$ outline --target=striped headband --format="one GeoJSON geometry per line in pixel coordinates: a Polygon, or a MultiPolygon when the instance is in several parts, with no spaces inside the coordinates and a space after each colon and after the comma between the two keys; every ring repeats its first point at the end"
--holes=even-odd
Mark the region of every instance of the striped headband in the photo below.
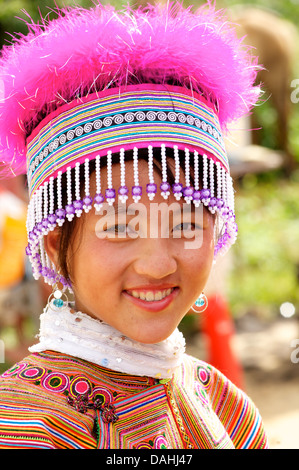
{"type": "Polygon", "coordinates": [[[141,85],[137,86],[129,86],[120,95],[118,89],[103,91],[100,97],[94,94],[75,103],[67,104],[48,116],[34,131],[27,142],[27,154],[28,178],[30,195],[52,176],[56,177],[59,171],[65,172],[67,167],[84,162],[86,155],[91,156],[108,151],[119,152],[121,148],[132,150],[135,146],[139,148],[164,144],[168,146],[177,145],[179,149],[189,148],[206,154],[216,162],[217,160],[228,171],[228,162],[217,115],[200,96],[193,96],[186,90],[179,87],[173,87],[141,85]]]}
{"type": "MultiPolygon", "coordinates": [[[[188,203],[192,201],[197,205],[201,203],[205,204],[211,212],[220,214],[225,224],[225,229],[215,249],[215,254],[226,251],[236,238],[236,225],[234,219],[233,186],[229,171],[229,166],[217,113],[213,106],[202,97],[182,87],[143,84],[128,86],[123,90],[116,88],[93,94],[62,106],[42,120],[27,140],[27,168],[30,199],[27,222],[28,238],[29,242],[26,251],[33,265],[33,272],[36,278],[43,276],[48,283],[52,284],[58,278],[55,270],[43,248],[43,236],[55,227],[90,209],[93,204],[98,211],[105,200],[110,204],[116,199],[117,193],[121,200],[125,201],[130,191],[123,180],[117,192],[111,185],[112,154],[119,153],[121,167],[125,162],[125,153],[129,150],[134,152],[135,168],[138,160],[138,149],[147,148],[149,156],[149,168],[152,164],[152,148],[161,148],[162,174],[161,194],[167,199],[171,189],[178,200],[183,196],[188,203]],[[180,150],[185,152],[186,163],[185,168],[189,168],[190,158],[194,158],[194,187],[190,186],[190,175],[185,173],[185,186],[179,180],[179,171],[176,171],[176,179],[171,188],[163,168],[166,147],[173,148],[175,164],[178,170],[180,150]],[[105,195],[101,194],[100,179],[100,160],[103,156],[107,157],[107,169],[110,183],[105,195]],[[97,190],[95,195],[89,194],[89,162],[95,159],[97,190]],[[75,191],[69,191],[66,206],[62,208],[61,181],[62,174],[66,174],[68,188],[74,187],[75,191]],[[85,196],[81,199],[80,191],[79,168],[84,164],[85,184],[85,196]],[[202,165],[201,188],[199,182],[199,159],[202,165]]],[[[157,187],[149,170],[149,182],[146,189],[149,198],[153,200],[157,187]]],[[[130,190],[135,203],[140,199],[142,190],[138,183],[138,175],[136,175],[135,184],[130,190]]]]}

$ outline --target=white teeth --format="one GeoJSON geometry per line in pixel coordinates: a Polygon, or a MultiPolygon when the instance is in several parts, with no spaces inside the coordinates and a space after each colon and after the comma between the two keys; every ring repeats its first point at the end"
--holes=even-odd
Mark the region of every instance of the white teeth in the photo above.
{"type": "Polygon", "coordinates": [[[162,299],[163,298],[163,294],[160,290],[160,292],[157,292],[154,296],[154,300],[157,301],[162,299]]]}
{"type": "Polygon", "coordinates": [[[155,296],[153,292],[147,292],[145,298],[147,301],[153,301],[155,298],[155,296]]]}
{"type": "Polygon", "coordinates": [[[169,295],[170,295],[173,290],[172,288],[156,292],[150,291],[146,292],[130,291],[129,292],[132,296],[136,298],[140,298],[141,300],[152,301],[158,301],[169,295]]]}

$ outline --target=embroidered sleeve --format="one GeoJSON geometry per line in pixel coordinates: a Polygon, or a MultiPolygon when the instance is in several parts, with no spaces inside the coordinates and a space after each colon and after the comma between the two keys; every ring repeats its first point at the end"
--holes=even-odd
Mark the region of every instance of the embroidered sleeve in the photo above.
{"type": "Polygon", "coordinates": [[[258,410],[250,398],[242,391],[238,388],[217,370],[209,367],[211,375],[211,380],[209,384],[209,393],[213,408],[229,435],[236,449],[264,449],[268,448],[268,443],[262,420],[258,410]]]}
{"type": "Polygon", "coordinates": [[[18,389],[13,390],[13,383],[7,383],[9,380],[0,380],[0,449],[7,449],[11,448],[18,449],[26,448],[37,449],[62,449],[73,448],[71,449],[91,448],[95,447],[95,440],[84,423],[77,418],[78,413],[68,406],[60,403],[60,401],[51,399],[41,391],[34,390],[38,387],[32,387],[32,389],[21,389],[20,384],[18,389]]]}

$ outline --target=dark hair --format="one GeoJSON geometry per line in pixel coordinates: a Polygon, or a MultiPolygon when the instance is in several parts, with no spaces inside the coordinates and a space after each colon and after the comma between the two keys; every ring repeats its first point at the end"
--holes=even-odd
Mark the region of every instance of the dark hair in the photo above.
{"type": "MultiPolygon", "coordinates": [[[[72,282],[71,276],[70,261],[71,257],[69,255],[72,242],[75,231],[78,227],[78,218],[74,217],[73,221],[66,221],[59,229],[60,233],[59,246],[58,260],[61,273],[64,277],[72,282]]],[[[171,157],[173,154],[173,149],[166,149],[167,157],[167,179],[171,186],[175,182],[174,171],[174,161],[171,157]]],[[[161,151],[159,148],[153,148],[153,160],[154,170],[162,177],[161,151]]],[[[66,174],[64,174],[62,178],[62,202],[63,208],[67,203],[67,189],[66,174]]],[[[84,188],[84,165],[80,165],[80,179],[81,185],[80,190],[82,199],[84,188]]],[[[146,160],[147,162],[148,156],[147,149],[138,149],[138,160],[146,160]]],[[[179,154],[182,170],[185,171],[185,155],[183,151],[179,151],[179,154]]],[[[127,151],[125,157],[126,161],[133,161],[133,151],[127,151]]],[[[190,184],[193,185],[193,170],[192,159],[190,159],[190,184]]],[[[95,170],[95,162],[94,160],[90,162],[89,171],[90,169],[90,176],[95,170]]],[[[119,154],[112,154],[112,163],[119,163],[119,154]]],[[[101,168],[106,165],[107,158],[101,156],[101,168]]],[[[202,168],[199,167],[199,175],[202,175],[202,168]]],[[[84,217],[84,211],[81,217],[84,217]]]]}

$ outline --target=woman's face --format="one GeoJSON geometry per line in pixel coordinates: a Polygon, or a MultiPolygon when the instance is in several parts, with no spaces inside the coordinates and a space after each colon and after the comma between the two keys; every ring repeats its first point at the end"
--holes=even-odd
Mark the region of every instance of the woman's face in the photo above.
{"type": "MultiPolygon", "coordinates": [[[[130,338],[145,343],[157,343],[167,338],[174,330],[203,290],[211,269],[214,251],[214,218],[206,209],[186,214],[183,210],[183,201],[177,202],[171,193],[166,204],[158,190],[153,202],[149,201],[145,188],[148,180],[147,165],[144,161],[139,161],[139,183],[143,188],[143,195],[137,206],[129,206],[138,210],[130,214],[121,211],[124,205],[120,203],[120,214],[115,216],[115,204],[109,207],[110,214],[106,210],[100,215],[93,209],[78,220],[69,252],[69,264],[75,299],[76,309],[109,324],[130,338]],[[157,217],[157,208],[160,203],[167,208],[171,203],[174,211],[157,217]],[[195,249],[192,240],[201,246],[195,249]]],[[[134,186],[133,175],[133,162],[126,162],[126,185],[130,188],[134,186]]],[[[113,165],[113,186],[117,189],[120,185],[120,165],[113,165]]],[[[104,167],[101,171],[102,191],[105,191],[106,170],[104,167]]],[[[91,189],[95,188],[94,174],[91,178],[91,189]]],[[[184,203],[186,209],[194,209],[194,205],[184,203]]],[[[161,179],[155,174],[155,181],[159,187],[161,179]]],[[[133,204],[133,200],[129,198],[126,206],[133,204]]]]}

